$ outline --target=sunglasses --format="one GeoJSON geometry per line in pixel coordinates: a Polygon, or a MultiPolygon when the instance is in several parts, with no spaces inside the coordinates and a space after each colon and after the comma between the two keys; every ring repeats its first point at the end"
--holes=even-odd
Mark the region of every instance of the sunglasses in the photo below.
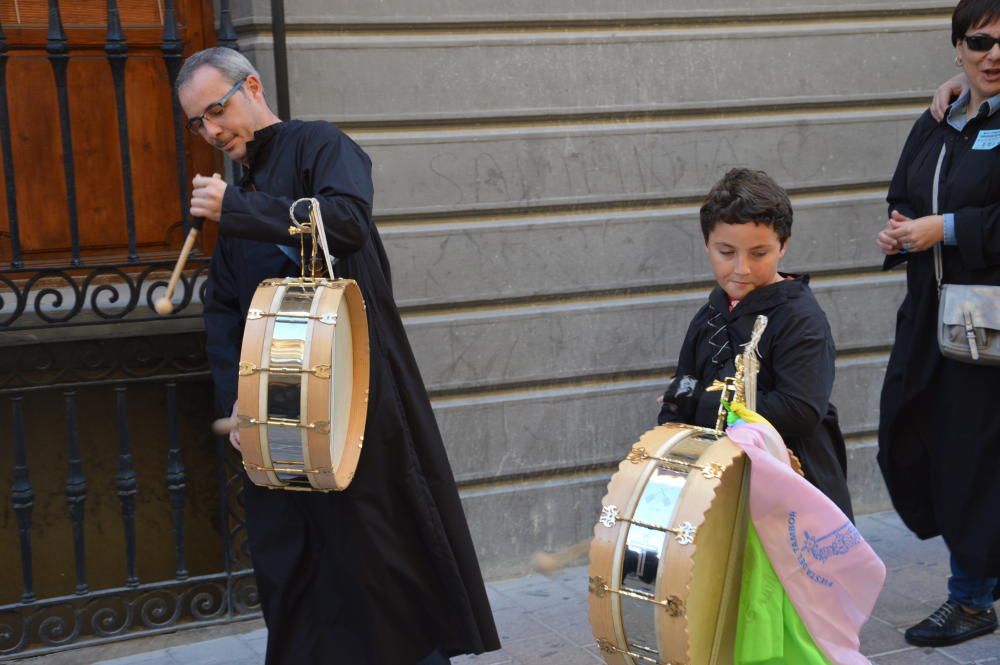
{"type": "Polygon", "coordinates": [[[1000,38],[997,38],[986,35],[973,35],[969,36],[965,36],[964,40],[969,50],[977,52],[989,52],[996,44],[1000,44],[1000,38]]]}
{"type": "Polygon", "coordinates": [[[213,119],[221,116],[225,109],[225,105],[234,94],[242,87],[246,80],[246,78],[236,83],[221,99],[208,105],[201,116],[191,118],[187,120],[186,125],[187,129],[197,135],[203,127],[205,118],[213,119]]]}

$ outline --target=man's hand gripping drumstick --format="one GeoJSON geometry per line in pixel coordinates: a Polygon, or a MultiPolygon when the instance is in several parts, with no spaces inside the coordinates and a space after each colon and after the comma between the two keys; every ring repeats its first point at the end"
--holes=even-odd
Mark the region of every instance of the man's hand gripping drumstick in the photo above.
{"type": "Polygon", "coordinates": [[[212,424],[212,430],[214,434],[221,436],[227,435],[232,446],[238,451],[242,452],[239,431],[239,427],[237,415],[237,408],[238,402],[235,402],[230,417],[216,419],[212,424]]]}
{"type": "Polygon", "coordinates": [[[194,190],[192,196],[190,211],[192,216],[192,224],[185,241],[168,283],[165,295],[156,301],[154,307],[158,314],[163,315],[170,314],[173,310],[171,299],[189,255],[192,250],[205,219],[218,222],[221,215],[221,204],[225,189],[227,185],[222,179],[220,174],[216,173],[210,179],[197,174],[193,180],[194,190]]]}
{"type": "MultiPolygon", "coordinates": [[[[155,308],[160,315],[170,314],[173,310],[171,298],[205,219],[218,222],[221,216],[222,201],[227,184],[217,172],[210,178],[197,174],[193,180],[193,189],[190,207],[192,218],[192,224],[171,276],[164,296],[156,301],[155,308]]],[[[217,419],[212,425],[213,431],[219,435],[229,435],[230,442],[237,450],[241,451],[236,413],[236,404],[234,404],[232,414],[226,418],[217,419]]]]}

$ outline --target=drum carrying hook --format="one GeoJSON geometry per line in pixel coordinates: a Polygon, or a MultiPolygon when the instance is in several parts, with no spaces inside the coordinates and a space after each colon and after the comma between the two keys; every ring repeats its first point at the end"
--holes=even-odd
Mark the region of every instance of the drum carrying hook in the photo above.
{"type": "Polygon", "coordinates": [[[292,223],[288,230],[290,235],[299,237],[300,245],[300,265],[301,277],[304,281],[316,277],[314,268],[318,252],[318,248],[322,250],[325,263],[330,280],[335,278],[333,269],[336,259],[331,255],[328,244],[318,199],[311,197],[305,197],[293,201],[289,208],[289,216],[292,223]],[[296,206],[306,201],[309,205],[309,223],[300,223],[295,214],[296,206]],[[306,276],[305,247],[305,237],[306,233],[312,237],[310,264],[310,275],[306,276]]]}

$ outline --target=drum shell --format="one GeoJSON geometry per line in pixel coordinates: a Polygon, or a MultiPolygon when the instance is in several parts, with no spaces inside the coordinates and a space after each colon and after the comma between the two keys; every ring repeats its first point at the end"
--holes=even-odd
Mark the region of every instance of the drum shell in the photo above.
{"type": "Polygon", "coordinates": [[[697,466],[679,473],[685,467],[675,466],[671,471],[683,485],[671,515],[659,515],[662,526],[674,528],[688,522],[696,531],[692,545],[680,545],[675,535],[668,532],[658,561],[653,596],[656,603],[671,603],[665,608],[647,601],[637,603],[648,608],[637,617],[628,613],[637,604],[630,596],[614,592],[632,589],[623,582],[627,556],[636,557],[627,550],[637,508],[646,497],[647,485],[654,473],[662,473],[663,465],[656,459],[639,460],[635,452],[625,459],[609,483],[602,507],[615,506],[622,516],[610,527],[598,520],[591,545],[589,611],[592,629],[608,665],[640,665],[650,662],[720,665],[731,664],[748,512],[748,463],[741,450],[724,436],[701,428],[673,424],[658,427],[644,434],[633,448],[653,456],[670,458],[675,450],[686,449],[682,458],[697,466]],[[655,644],[644,644],[631,638],[628,630],[638,619],[647,635],[655,635],[655,644]],[[701,469],[714,469],[718,477],[707,477],[701,469]]]}
{"type": "Polygon", "coordinates": [[[353,280],[339,280],[286,278],[266,280],[259,285],[251,301],[242,344],[237,406],[244,466],[251,481],[264,487],[328,491],[345,489],[354,477],[363,444],[370,376],[370,355],[367,315],[359,287],[353,280]],[[268,432],[275,429],[263,422],[272,420],[270,399],[273,392],[272,356],[279,354],[295,359],[303,372],[291,380],[298,384],[299,422],[299,459],[306,482],[289,478],[296,474],[278,473],[275,468],[287,469],[286,460],[272,460],[268,432]],[[293,344],[273,337],[279,321],[301,322],[304,333],[293,344]],[[294,294],[294,300],[309,310],[293,312],[284,310],[294,294]],[[328,377],[312,369],[328,367],[328,377]]]}

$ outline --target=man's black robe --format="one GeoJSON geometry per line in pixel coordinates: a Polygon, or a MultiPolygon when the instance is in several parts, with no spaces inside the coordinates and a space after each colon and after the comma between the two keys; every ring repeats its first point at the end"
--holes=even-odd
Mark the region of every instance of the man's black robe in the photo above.
{"type": "Polygon", "coordinates": [[[727,294],[719,286],[713,290],[708,301],[693,318],[682,346],[676,372],[677,377],[692,377],[698,382],[681,389],[682,395],[676,395],[676,382],[668,392],[657,422],[679,422],[715,428],[721,393],[704,391],[715,381],[735,376],[735,356],[750,339],[757,315],[768,316],[768,324],[758,346],[761,358],[756,410],[778,430],[787,446],[798,456],[807,478],[853,519],[852,505],[846,481],[846,450],[835,407],[830,401],[834,377],[835,348],[827,319],[808,286],[808,275],[794,279],[788,279],[753,290],[730,311],[727,294]]]}
{"type": "Polygon", "coordinates": [[[371,354],[371,386],[364,448],[353,484],[345,492],[324,494],[263,489],[246,482],[246,512],[250,546],[269,635],[267,665],[411,665],[438,647],[444,654],[477,653],[500,647],[467,524],[434,415],[392,295],[388,260],[371,217],[373,193],[370,159],[357,145],[329,123],[291,121],[262,129],[248,146],[249,170],[240,187],[228,186],[223,201],[219,240],[211,265],[204,316],[208,339],[207,349],[221,411],[228,414],[236,398],[237,368],[246,313],[258,282],[268,277],[299,275],[299,267],[275,245],[298,246],[288,232],[290,202],[301,197],[318,198],[331,251],[337,258],[336,277],[356,279],[364,296],[369,322],[371,354]]]}
{"type": "MultiPolygon", "coordinates": [[[[941,535],[964,571],[978,577],[1000,577],[1000,408],[996,402],[1000,383],[1000,367],[968,364],[942,357],[935,337],[938,305],[932,250],[914,253],[886,257],[885,269],[906,262],[907,294],[897,313],[895,338],[882,390],[879,433],[879,461],[894,505],[904,522],[920,538],[941,535]]],[[[889,213],[894,209],[913,219],[931,214],[933,176],[942,144],[948,148],[941,172],[939,212],[955,214],[956,245],[943,247],[944,283],[1000,285],[1000,147],[973,149],[980,131],[1000,131],[1000,113],[976,117],[960,132],[924,113],[914,126],[906,142],[888,192],[889,213]]]]}

